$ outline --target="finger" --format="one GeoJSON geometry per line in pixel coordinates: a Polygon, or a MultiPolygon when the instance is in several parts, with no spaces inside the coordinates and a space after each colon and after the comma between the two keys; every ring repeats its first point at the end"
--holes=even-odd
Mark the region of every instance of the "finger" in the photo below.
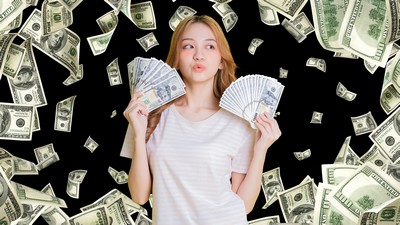
{"type": "Polygon", "coordinates": [[[137,100],[142,94],[142,92],[140,91],[135,91],[134,95],[133,95],[132,99],[137,100]]]}

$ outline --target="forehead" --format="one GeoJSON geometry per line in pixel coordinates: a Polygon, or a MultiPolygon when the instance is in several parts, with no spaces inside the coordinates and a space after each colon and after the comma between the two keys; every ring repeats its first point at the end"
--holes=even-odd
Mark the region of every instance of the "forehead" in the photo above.
{"type": "Polygon", "coordinates": [[[185,30],[182,35],[182,39],[191,39],[202,40],[211,39],[216,40],[215,35],[211,29],[207,24],[199,22],[195,22],[187,26],[185,30]]]}

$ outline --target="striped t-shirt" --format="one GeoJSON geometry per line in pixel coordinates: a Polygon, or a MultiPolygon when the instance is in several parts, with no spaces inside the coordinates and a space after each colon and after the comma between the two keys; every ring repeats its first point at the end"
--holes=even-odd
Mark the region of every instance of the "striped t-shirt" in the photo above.
{"type": "Polygon", "coordinates": [[[231,190],[231,172],[246,173],[252,155],[255,136],[255,130],[251,128],[248,122],[222,108],[207,119],[197,122],[189,121],[180,114],[172,103],[162,114],[158,125],[147,143],[147,148],[150,166],[153,177],[153,200],[152,225],[175,225],[179,224],[186,225],[248,225],[243,199],[231,190]]]}

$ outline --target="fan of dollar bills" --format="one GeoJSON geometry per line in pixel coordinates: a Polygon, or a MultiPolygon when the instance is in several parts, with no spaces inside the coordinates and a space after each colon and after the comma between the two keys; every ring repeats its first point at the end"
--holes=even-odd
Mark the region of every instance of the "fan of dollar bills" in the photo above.
{"type": "Polygon", "coordinates": [[[172,68],[164,62],[155,58],[149,58],[135,57],[132,61],[128,63],[128,72],[131,95],[132,96],[135,91],[141,91],[142,95],[140,98],[146,105],[149,112],[185,94],[185,85],[175,68],[172,68]]]}
{"type": "Polygon", "coordinates": [[[274,116],[282,94],[284,86],[274,78],[272,78],[264,75],[253,74],[240,77],[229,86],[224,92],[220,100],[220,107],[250,122],[252,128],[256,128],[254,121],[257,116],[258,115],[267,111],[270,115],[274,116]]]}

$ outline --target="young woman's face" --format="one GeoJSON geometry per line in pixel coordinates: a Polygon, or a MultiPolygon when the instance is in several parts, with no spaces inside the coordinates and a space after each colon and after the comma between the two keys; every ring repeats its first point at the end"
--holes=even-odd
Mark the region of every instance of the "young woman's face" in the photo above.
{"type": "Polygon", "coordinates": [[[179,52],[179,64],[178,66],[185,81],[190,83],[195,82],[212,82],[217,71],[221,66],[221,54],[216,42],[215,36],[210,28],[206,24],[200,23],[194,23],[189,25],[183,33],[180,41],[179,52]]]}

